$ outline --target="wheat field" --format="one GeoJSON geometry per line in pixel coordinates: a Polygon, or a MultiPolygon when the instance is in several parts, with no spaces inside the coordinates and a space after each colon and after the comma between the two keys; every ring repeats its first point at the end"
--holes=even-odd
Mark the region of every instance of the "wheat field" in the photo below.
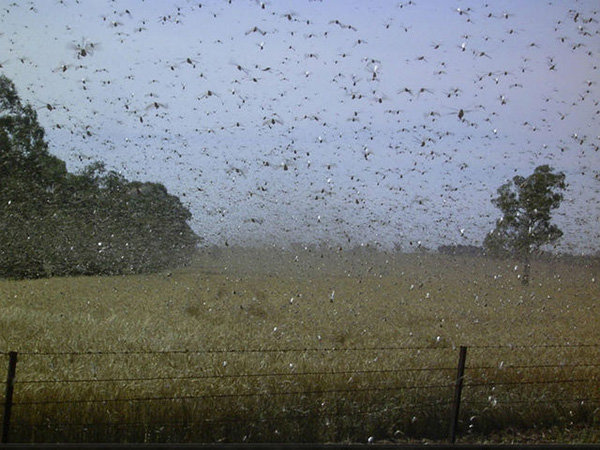
{"type": "Polygon", "coordinates": [[[373,252],[295,251],[232,248],[201,252],[192,266],[150,275],[62,278],[0,282],[0,352],[19,351],[10,436],[13,442],[95,441],[142,442],[368,442],[439,440],[447,439],[459,346],[468,347],[459,429],[459,442],[600,441],[600,315],[597,259],[533,262],[531,284],[520,284],[518,262],[477,257],[373,252]]]}

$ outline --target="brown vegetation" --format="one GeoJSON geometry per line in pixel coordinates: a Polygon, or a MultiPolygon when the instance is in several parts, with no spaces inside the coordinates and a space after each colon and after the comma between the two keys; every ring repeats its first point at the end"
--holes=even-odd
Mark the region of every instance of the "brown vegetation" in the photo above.
{"type": "Polygon", "coordinates": [[[534,262],[530,286],[521,286],[515,262],[477,257],[437,255],[398,255],[364,251],[362,255],[330,252],[227,249],[200,255],[194,267],[152,275],[59,278],[0,282],[0,351],[19,350],[12,433],[15,441],[340,441],[444,439],[447,435],[453,378],[460,344],[469,347],[459,440],[525,441],[529,430],[555,430],[537,440],[598,441],[599,338],[598,262],[585,260],[576,266],[560,262],[534,262]],[[186,353],[139,354],[134,352],[190,350],[186,353]],[[60,355],[30,354],[26,352],[68,352],[60,355]],[[284,351],[247,352],[260,349],[280,349],[284,351]],[[104,354],[76,354],[95,350],[104,354]],[[66,383],[71,380],[106,380],[66,383]],[[38,380],[63,380],[55,384],[38,380]],[[575,343],[594,344],[575,348],[575,343]]]}

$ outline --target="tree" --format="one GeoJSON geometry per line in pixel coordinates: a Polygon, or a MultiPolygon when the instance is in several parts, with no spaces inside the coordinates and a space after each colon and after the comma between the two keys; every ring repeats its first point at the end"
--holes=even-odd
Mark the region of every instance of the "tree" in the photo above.
{"type": "Polygon", "coordinates": [[[44,140],[44,130],[38,123],[36,111],[29,105],[23,106],[17,94],[15,86],[7,77],[0,74],[0,179],[5,182],[14,175],[27,172],[28,176],[25,180],[49,189],[52,183],[66,174],[66,166],[64,162],[49,154],[47,144],[44,140]]]}
{"type": "Polygon", "coordinates": [[[116,172],[107,170],[102,162],[93,163],[78,174],[69,173],[64,162],[49,153],[43,130],[32,107],[21,103],[13,83],[6,77],[0,75],[0,276],[19,278],[31,278],[56,275],[79,275],[132,273],[153,271],[187,262],[195,252],[199,238],[188,225],[191,215],[176,196],[170,195],[163,185],[155,183],[130,182],[116,172]]]}
{"type": "Polygon", "coordinates": [[[547,165],[542,165],[535,168],[534,173],[527,177],[516,176],[498,189],[498,196],[491,202],[502,211],[503,215],[496,223],[496,228],[487,235],[484,241],[484,246],[488,254],[498,256],[516,256],[523,264],[522,283],[528,285],[530,274],[530,264],[531,254],[544,245],[552,243],[559,239],[563,233],[557,226],[551,223],[551,211],[558,208],[563,198],[561,191],[566,188],[564,172],[554,173],[553,169],[547,165]]]}

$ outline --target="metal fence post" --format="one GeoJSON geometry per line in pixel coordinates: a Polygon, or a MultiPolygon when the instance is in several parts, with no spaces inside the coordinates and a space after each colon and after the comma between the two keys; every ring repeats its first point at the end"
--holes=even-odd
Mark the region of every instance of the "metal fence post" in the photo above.
{"type": "Polygon", "coordinates": [[[2,425],[2,437],[0,442],[4,444],[9,442],[9,429],[13,395],[14,381],[16,372],[17,356],[17,352],[11,351],[9,354],[9,365],[6,385],[6,389],[4,407],[4,411],[2,425]]]}
{"type": "Polygon", "coordinates": [[[461,345],[460,349],[458,366],[457,371],[457,376],[455,382],[455,388],[451,419],[450,435],[449,439],[451,443],[455,443],[456,437],[456,433],[458,422],[460,404],[466,358],[467,347],[461,345]]]}

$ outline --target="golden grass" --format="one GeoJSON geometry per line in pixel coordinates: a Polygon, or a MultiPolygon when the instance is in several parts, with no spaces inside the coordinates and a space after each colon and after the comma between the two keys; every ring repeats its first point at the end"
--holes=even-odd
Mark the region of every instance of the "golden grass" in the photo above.
{"type": "Polygon", "coordinates": [[[445,438],[448,429],[452,384],[460,345],[469,346],[460,428],[463,439],[478,439],[506,429],[513,440],[520,429],[584,429],[575,436],[554,431],[548,438],[598,442],[600,354],[598,264],[534,263],[530,286],[521,286],[514,262],[481,258],[432,255],[346,254],[233,249],[200,255],[194,267],[156,274],[115,277],[86,277],[0,282],[0,351],[20,351],[11,433],[15,441],[365,441],[372,436],[377,439],[445,438]],[[39,355],[35,352],[113,352],[185,350],[190,353],[161,354],[39,355]],[[591,347],[544,347],[575,343],[599,344],[591,347]],[[382,347],[426,347],[422,349],[362,350],[382,347]],[[285,349],[280,352],[244,352],[250,349],[285,349]],[[513,367],[529,365],[553,365],[545,368],[513,367]],[[512,344],[515,348],[480,348],[512,344]]]}

